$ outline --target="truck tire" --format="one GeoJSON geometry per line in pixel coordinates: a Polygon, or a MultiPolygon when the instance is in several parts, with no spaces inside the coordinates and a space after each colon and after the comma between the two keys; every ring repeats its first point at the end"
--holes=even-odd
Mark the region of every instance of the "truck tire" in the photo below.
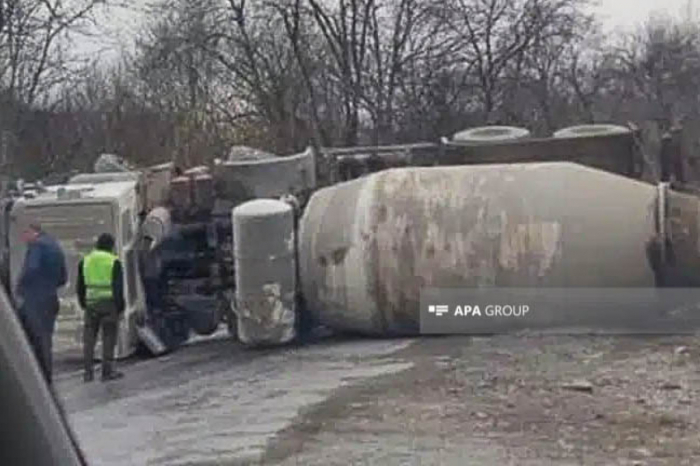
{"type": "Polygon", "coordinates": [[[453,142],[475,144],[485,144],[503,142],[530,138],[530,131],[524,128],[505,126],[483,126],[469,129],[455,133],[452,139],[453,142]]]}
{"type": "Polygon", "coordinates": [[[206,314],[202,313],[198,313],[190,316],[190,324],[195,333],[201,336],[209,336],[216,332],[218,328],[219,324],[219,319],[213,316],[216,313],[206,314]]]}
{"type": "Polygon", "coordinates": [[[204,336],[209,336],[217,331],[221,319],[219,310],[210,308],[210,309],[198,311],[190,311],[188,314],[189,325],[197,335],[204,336]]]}
{"type": "Polygon", "coordinates": [[[580,125],[564,128],[559,130],[554,133],[554,138],[592,137],[597,136],[606,136],[618,134],[625,134],[630,133],[630,129],[623,126],[607,124],[589,124],[587,125],[580,125]]]}

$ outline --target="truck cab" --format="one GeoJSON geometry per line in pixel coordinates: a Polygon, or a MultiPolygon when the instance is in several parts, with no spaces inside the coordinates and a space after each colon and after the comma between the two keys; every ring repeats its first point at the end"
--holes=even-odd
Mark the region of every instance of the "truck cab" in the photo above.
{"type": "Polygon", "coordinates": [[[21,271],[26,247],[20,240],[21,232],[31,223],[39,223],[45,231],[57,240],[65,253],[69,279],[67,284],[59,293],[61,307],[57,322],[54,344],[55,352],[70,352],[81,351],[83,312],[78,303],[76,293],[77,270],[80,260],[91,251],[100,233],[110,233],[115,237],[116,253],[123,265],[126,310],[120,322],[116,354],[118,358],[127,357],[135,351],[138,341],[136,322],[139,315],[145,312],[145,299],[138,266],[138,215],[141,209],[136,180],[123,180],[83,184],[74,183],[48,187],[30,196],[22,196],[14,201],[9,218],[9,254],[11,283],[15,285],[21,271]]]}

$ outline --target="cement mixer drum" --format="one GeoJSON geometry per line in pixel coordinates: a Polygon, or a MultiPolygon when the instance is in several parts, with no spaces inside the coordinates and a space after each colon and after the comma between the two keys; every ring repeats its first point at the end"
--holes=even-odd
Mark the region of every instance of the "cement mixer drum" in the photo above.
{"type": "Polygon", "coordinates": [[[306,307],[315,321],[332,329],[377,335],[396,334],[418,334],[420,294],[422,287],[457,288],[494,287],[654,287],[654,276],[645,254],[645,243],[654,234],[653,206],[656,194],[655,186],[573,163],[545,163],[392,169],[317,191],[311,198],[300,223],[299,236],[300,278],[306,307]]]}

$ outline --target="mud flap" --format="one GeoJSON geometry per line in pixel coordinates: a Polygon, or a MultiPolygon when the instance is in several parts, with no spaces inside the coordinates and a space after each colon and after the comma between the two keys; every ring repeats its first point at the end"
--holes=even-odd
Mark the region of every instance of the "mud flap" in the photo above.
{"type": "Polygon", "coordinates": [[[140,340],[149,350],[153,355],[158,356],[163,354],[168,350],[161,340],[153,330],[149,326],[145,325],[143,326],[137,326],[137,334],[140,340]]]}

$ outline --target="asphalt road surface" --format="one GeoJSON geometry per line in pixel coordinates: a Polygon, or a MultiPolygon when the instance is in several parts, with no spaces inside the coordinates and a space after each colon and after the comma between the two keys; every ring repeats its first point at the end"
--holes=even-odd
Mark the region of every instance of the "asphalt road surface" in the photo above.
{"type": "Polygon", "coordinates": [[[260,351],[245,350],[226,338],[191,345],[163,358],[122,364],[120,368],[126,375],[124,379],[107,384],[100,383],[84,384],[77,365],[62,360],[63,373],[56,377],[59,396],[70,415],[71,423],[91,465],[181,465],[204,464],[251,464],[263,457],[267,444],[275,435],[291,425],[299,414],[310,407],[325,401],[340,387],[380,375],[394,373],[410,368],[410,363],[392,359],[391,354],[410,345],[411,341],[394,341],[328,342],[311,346],[260,351]]]}
{"type": "Polygon", "coordinates": [[[57,387],[72,424],[92,465],[227,465],[250,464],[291,465],[639,465],[700,465],[700,339],[693,336],[671,337],[551,336],[526,333],[517,335],[478,338],[458,337],[405,340],[330,340],[308,346],[249,352],[225,339],[196,343],[160,359],[129,361],[121,366],[127,378],[113,383],[84,385],[76,365],[62,361],[57,387]]]}

